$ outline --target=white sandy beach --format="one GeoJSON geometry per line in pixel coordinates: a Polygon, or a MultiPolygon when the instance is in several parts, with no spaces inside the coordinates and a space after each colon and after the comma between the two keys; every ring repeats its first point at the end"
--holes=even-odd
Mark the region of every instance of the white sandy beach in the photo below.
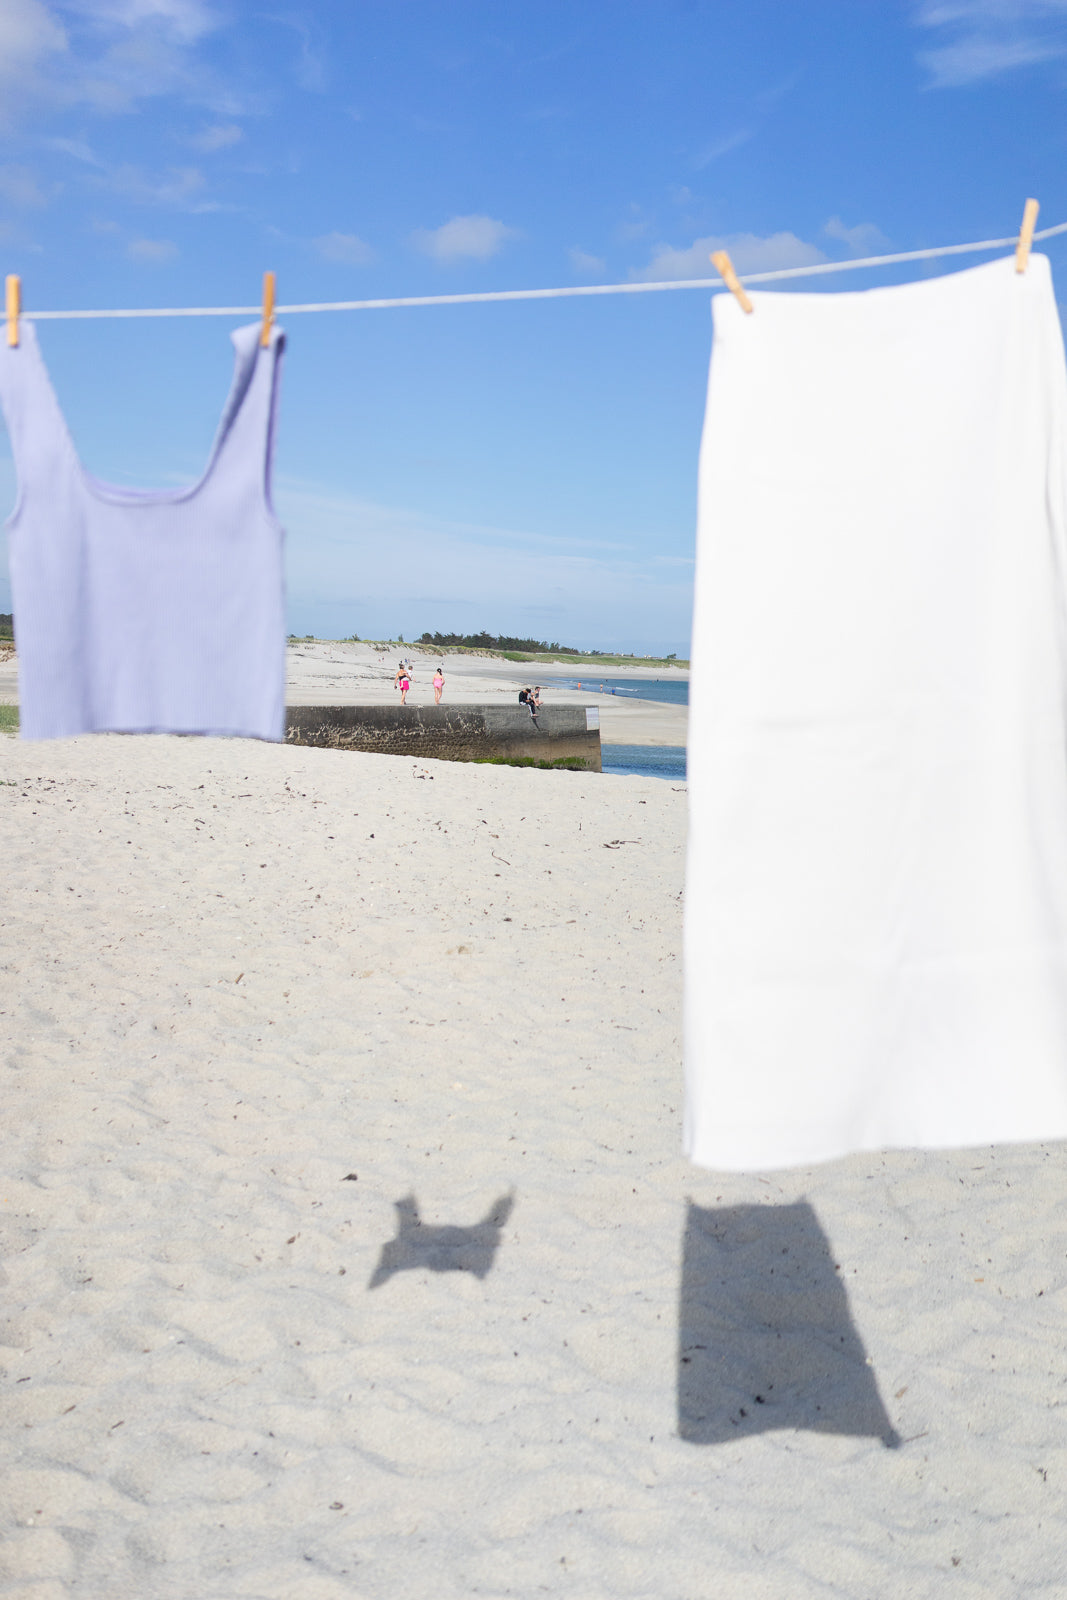
{"type": "Polygon", "coordinates": [[[399,1600],[565,1596],[581,1600],[924,1600],[1067,1596],[1067,1151],[1037,1147],[855,1158],[813,1171],[722,1177],[681,1160],[679,1018],[685,792],[652,779],[479,767],[233,741],[107,737],[34,745],[2,737],[4,1147],[0,1593],[24,1600],[399,1600]]]}
{"type": "Polygon", "coordinates": [[[445,702],[516,701],[519,688],[540,682],[545,703],[599,705],[602,744],[686,745],[687,706],[628,699],[597,690],[603,679],[675,678],[688,681],[688,668],[655,669],[637,662],[630,666],[605,665],[589,677],[590,664],[542,666],[510,662],[497,657],[470,655],[436,655],[428,648],[404,644],[388,654],[362,643],[293,641],[287,652],[287,702],[291,705],[400,703],[393,679],[401,656],[412,664],[413,678],[408,704],[433,704],[432,676],[439,663],[445,668],[445,702]],[[582,690],[560,687],[562,681],[581,680],[582,690]]]}
{"type": "MultiPolygon", "coordinates": [[[[293,641],[286,652],[288,705],[400,704],[393,680],[400,656],[412,663],[414,676],[408,704],[433,704],[432,676],[437,665],[442,663],[446,677],[444,703],[516,701],[519,687],[541,680],[546,703],[600,706],[602,743],[662,746],[685,746],[688,707],[603,694],[597,688],[602,678],[635,679],[668,675],[641,665],[607,667],[588,681],[582,675],[588,667],[533,667],[495,657],[471,655],[439,655],[408,644],[388,654],[367,644],[329,641],[293,641]],[[581,680],[582,690],[560,687],[561,680],[581,680]]],[[[17,660],[13,652],[0,651],[0,704],[17,702],[17,660]]],[[[669,675],[683,681],[688,679],[688,669],[670,668],[669,675]]]]}

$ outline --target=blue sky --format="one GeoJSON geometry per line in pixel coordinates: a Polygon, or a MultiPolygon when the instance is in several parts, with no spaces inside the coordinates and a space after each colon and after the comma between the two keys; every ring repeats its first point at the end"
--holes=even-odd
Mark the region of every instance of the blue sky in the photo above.
{"type": "MultiPolygon", "coordinates": [[[[277,270],[282,302],[710,275],[708,252],[725,244],[741,271],[1012,234],[1028,193],[1042,200],[1041,225],[1067,220],[1067,0],[338,0],[261,6],[234,0],[0,0],[0,270],[22,274],[26,308],[254,303],[265,267],[277,270]]],[[[711,333],[706,292],[291,317],[277,467],[277,499],[287,530],[292,631],[370,637],[483,628],[602,648],[687,651],[698,446],[711,333]]],[[[101,478],[152,486],[198,478],[230,378],[227,322],[203,321],[41,324],[45,356],[83,461],[101,478]]],[[[824,293],[902,280],[900,269],[806,283],[824,293]]],[[[0,501],[10,507],[15,487],[6,438],[0,432],[0,501]]],[[[1047,246],[1061,282],[1067,269],[1067,243],[1047,246]]],[[[0,610],[11,609],[5,558],[0,569],[0,610]]]]}

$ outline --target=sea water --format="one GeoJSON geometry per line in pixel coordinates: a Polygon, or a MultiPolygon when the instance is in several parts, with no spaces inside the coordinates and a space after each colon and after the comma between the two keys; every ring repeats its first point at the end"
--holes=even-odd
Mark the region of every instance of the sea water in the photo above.
{"type": "MultiPolygon", "coordinates": [[[[605,774],[651,776],[683,783],[686,778],[686,750],[684,746],[657,746],[602,743],[602,770],[605,774]]],[[[615,695],[631,699],[640,699],[687,706],[689,686],[688,679],[624,679],[584,676],[579,679],[555,680],[559,687],[615,695]]]]}
{"type": "Polygon", "coordinates": [[[602,772],[606,774],[650,776],[682,782],[686,780],[686,750],[684,746],[655,746],[611,744],[601,743],[602,772]]]}
{"type": "Polygon", "coordinates": [[[670,679],[661,680],[617,679],[584,676],[580,679],[555,680],[560,688],[616,695],[622,698],[651,700],[663,703],[688,705],[689,680],[670,679]]]}

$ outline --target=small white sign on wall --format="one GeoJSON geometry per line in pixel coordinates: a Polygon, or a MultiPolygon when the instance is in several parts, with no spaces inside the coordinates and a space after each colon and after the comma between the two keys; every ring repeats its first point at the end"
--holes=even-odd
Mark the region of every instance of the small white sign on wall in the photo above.
{"type": "Polygon", "coordinates": [[[586,725],[587,731],[600,728],[600,710],[598,706],[590,707],[586,706],[586,725]]]}

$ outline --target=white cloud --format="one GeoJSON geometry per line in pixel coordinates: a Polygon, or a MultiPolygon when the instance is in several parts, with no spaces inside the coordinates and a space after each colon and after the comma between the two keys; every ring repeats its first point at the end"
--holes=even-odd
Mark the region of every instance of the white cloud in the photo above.
{"type": "Polygon", "coordinates": [[[231,123],[208,126],[189,138],[188,143],[192,148],[204,153],[211,153],[234,146],[242,141],[244,137],[243,128],[231,123]]]}
{"type": "Polygon", "coordinates": [[[959,87],[987,80],[1012,70],[1067,56],[1067,0],[919,0],[914,13],[917,26],[940,33],[945,42],[919,53],[919,60],[928,72],[932,88],[959,87]]]}
{"type": "Polygon", "coordinates": [[[375,250],[356,235],[337,232],[332,232],[313,240],[317,251],[325,260],[346,265],[361,266],[369,264],[375,260],[375,250]]]}
{"type": "Polygon", "coordinates": [[[199,0],[61,0],[66,10],[83,18],[89,24],[99,30],[124,28],[132,32],[147,28],[156,28],[177,44],[194,43],[218,27],[221,20],[215,8],[199,0]]]}
{"type": "Polygon", "coordinates": [[[34,174],[28,167],[12,164],[0,166],[0,196],[17,209],[30,209],[44,206],[47,202],[34,174]]]}
{"type": "Polygon", "coordinates": [[[845,244],[853,256],[860,257],[884,253],[889,249],[891,242],[874,223],[861,223],[851,227],[846,226],[840,217],[834,216],[828,220],[823,229],[824,234],[845,244]]]}
{"type": "Polygon", "coordinates": [[[225,24],[224,14],[204,0],[0,0],[0,108],[10,117],[30,109],[84,107],[107,114],[130,112],[148,98],[169,94],[212,107],[219,115],[236,115],[245,109],[232,81],[224,80],[201,54],[201,44],[225,24]]]}
{"type": "Polygon", "coordinates": [[[603,258],[590,254],[578,248],[572,248],[567,252],[572,266],[576,272],[585,275],[594,275],[603,274],[606,270],[606,263],[603,258]]]}
{"type": "Polygon", "coordinates": [[[8,77],[31,70],[42,60],[68,47],[64,30],[41,0],[3,0],[0,10],[0,70],[8,77]]]}
{"type": "Polygon", "coordinates": [[[65,31],[41,0],[0,0],[0,121],[5,120],[4,111],[9,116],[39,89],[42,71],[51,60],[64,54],[68,47],[65,31]]]}
{"type": "Polygon", "coordinates": [[[442,263],[468,258],[484,260],[494,256],[510,240],[520,237],[520,231],[485,215],[474,214],[454,217],[435,230],[419,229],[412,236],[415,247],[442,263]]]}
{"type": "Polygon", "coordinates": [[[689,247],[680,250],[664,243],[656,247],[651,261],[646,267],[631,272],[631,278],[638,281],[664,281],[713,278],[717,274],[709,259],[713,252],[726,249],[738,274],[778,270],[796,266],[813,265],[828,259],[824,252],[790,232],[783,231],[769,236],[758,236],[750,233],[725,236],[708,236],[698,239],[689,247]]]}
{"type": "Polygon", "coordinates": [[[178,253],[177,245],[168,240],[134,239],[127,247],[127,255],[136,262],[151,264],[162,264],[175,258],[178,253]]]}

